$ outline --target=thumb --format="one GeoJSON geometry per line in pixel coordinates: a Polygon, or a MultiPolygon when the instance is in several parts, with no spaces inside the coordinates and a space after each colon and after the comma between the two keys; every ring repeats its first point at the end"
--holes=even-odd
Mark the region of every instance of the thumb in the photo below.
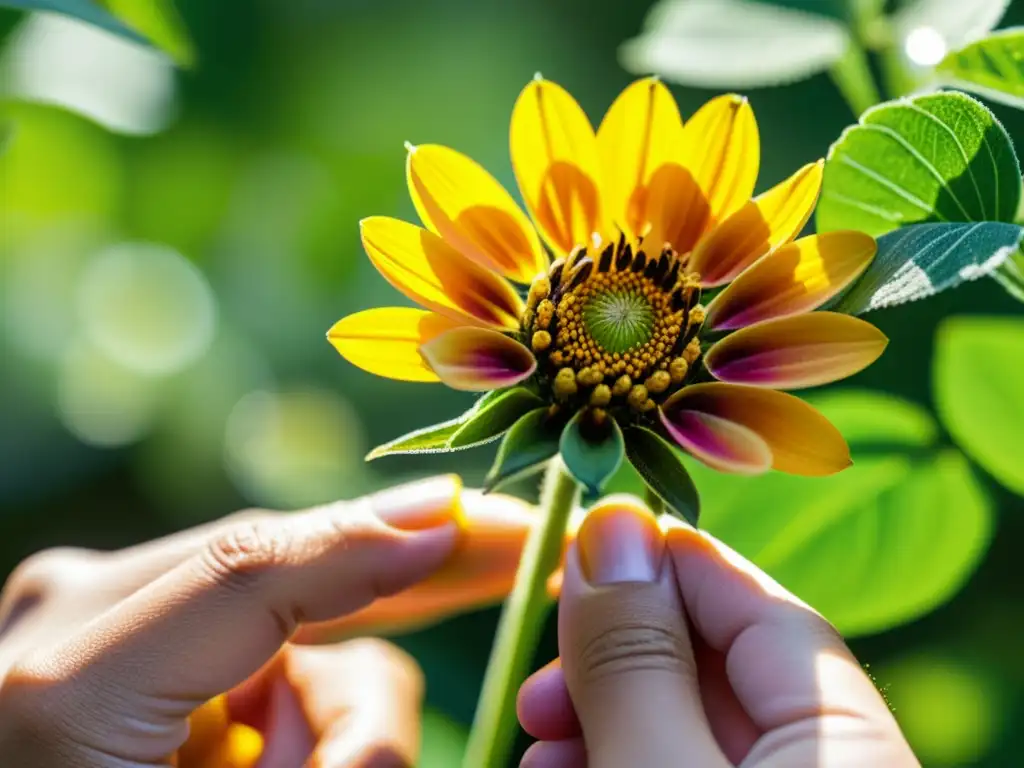
{"type": "Polygon", "coordinates": [[[568,554],[559,611],[559,647],[567,686],[583,730],[589,768],[602,768],[637,765],[724,766],[728,764],[711,733],[700,699],[694,655],[686,620],[659,525],[653,515],[630,497],[612,497],[601,502],[585,519],[568,554]]]}

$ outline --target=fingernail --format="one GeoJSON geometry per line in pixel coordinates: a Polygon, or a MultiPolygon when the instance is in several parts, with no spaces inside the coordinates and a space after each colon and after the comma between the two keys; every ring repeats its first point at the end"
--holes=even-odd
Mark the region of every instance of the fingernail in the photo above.
{"type": "Polygon", "coordinates": [[[413,531],[434,528],[453,522],[461,522],[463,515],[461,501],[462,482],[458,475],[450,474],[417,481],[380,492],[371,497],[371,503],[375,514],[388,525],[402,530],[413,531]]]}
{"type": "Polygon", "coordinates": [[[579,530],[577,538],[581,563],[585,577],[591,584],[602,585],[625,582],[653,582],[658,578],[664,549],[663,537],[654,515],[638,502],[613,498],[601,502],[588,513],[579,530]]]}

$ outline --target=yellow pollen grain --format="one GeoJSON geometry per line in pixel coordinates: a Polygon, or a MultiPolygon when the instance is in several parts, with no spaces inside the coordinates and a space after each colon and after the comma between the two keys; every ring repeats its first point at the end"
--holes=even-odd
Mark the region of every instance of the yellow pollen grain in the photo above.
{"type": "Polygon", "coordinates": [[[601,407],[606,406],[610,403],[612,396],[612,390],[607,384],[598,384],[591,393],[590,400],[591,405],[601,407]]]}
{"type": "Polygon", "coordinates": [[[549,297],[551,285],[548,276],[541,275],[534,280],[530,287],[527,300],[527,304],[528,308],[534,308],[543,300],[549,297]]]}
{"type": "Polygon", "coordinates": [[[625,396],[630,390],[632,386],[632,379],[627,375],[623,375],[617,378],[611,390],[612,395],[618,397],[625,396]]]}
{"type": "Polygon", "coordinates": [[[700,343],[698,338],[693,338],[688,344],[683,353],[683,358],[688,365],[692,365],[695,360],[700,356],[700,343]]]}
{"type": "Polygon", "coordinates": [[[628,394],[627,399],[628,404],[633,408],[639,410],[643,407],[644,403],[648,401],[648,392],[645,386],[639,384],[632,387],[628,394]]]}
{"type": "Polygon", "coordinates": [[[659,394],[667,390],[671,382],[670,374],[662,370],[658,370],[646,379],[645,386],[650,393],[659,394]]]}
{"type": "Polygon", "coordinates": [[[552,343],[552,339],[550,333],[544,330],[539,330],[533,333],[531,341],[531,347],[536,352],[542,352],[548,349],[552,343]]]}
{"type": "Polygon", "coordinates": [[[571,368],[566,367],[559,370],[555,377],[553,384],[553,390],[556,397],[560,399],[567,399],[575,395],[578,390],[575,371],[571,368]]]}
{"type": "Polygon", "coordinates": [[[544,299],[538,304],[536,312],[535,326],[541,329],[547,329],[550,325],[554,315],[555,309],[554,305],[549,299],[544,299]]]}
{"type": "Polygon", "coordinates": [[[672,383],[675,384],[680,384],[684,381],[689,368],[687,361],[683,357],[678,357],[671,361],[668,368],[672,383]]]}

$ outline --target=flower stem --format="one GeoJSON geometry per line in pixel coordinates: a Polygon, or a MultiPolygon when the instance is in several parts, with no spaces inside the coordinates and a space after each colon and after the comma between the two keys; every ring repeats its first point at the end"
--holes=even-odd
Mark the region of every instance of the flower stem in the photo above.
{"type": "Polygon", "coordinates": [[[542,491],[539,523],[531,531],[525,545],[513,588],[501,615],[463,763],[464,768],[506,768],[516,733],[515,705],[518,688],[526,676],[551,604],[546,583],[561,561],[569,517],[577,502],[580,485],[566,471],[558,456],[549,463],[542,491]]]}
{"type": "Polygon", "coordinates": [[[859,117],[864,111],[881,101],[869,64],[866,51],[856,40],[851,39],[844,54],[832,67],[829,73],[835,84],[855,115],[859,117]]]}

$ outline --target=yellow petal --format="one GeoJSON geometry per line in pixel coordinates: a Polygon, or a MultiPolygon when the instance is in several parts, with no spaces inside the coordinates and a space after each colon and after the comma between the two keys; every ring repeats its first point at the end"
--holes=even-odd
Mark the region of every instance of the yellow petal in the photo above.
{"type": "Polygon", "coordinates": [[[568,92],[550,81],[535,78],[521,93],[514,106],[510,129],[510,147],[513,166],[524,201],[543,238],[557,255],[565,256],[577,245],[591,245],[594,233],[611,240],[612,230],[602,206],[601,170],[596,138],[587,116],[568,92]]]}
{"type": "Polygon", "coordinates": [[[868,235],[854,231],[838,231],[802,238],[765,256],[743,272],[708,304],[705,324],[712,329],[735,329],[768,319],[804,313],[815,309],[837,294],[865,270],[876,252],[876,242],[868,235]]]}
{"type": "Polygon", "coordinates": [[[690,410],[707,414],[736,423],[754,432],[767,443],[772,455],[772,468],[792,474],[811,476],[830,475],[851,465],[849,449],[840,432],[819,412],[798,397],[769,389],[717,382],[688,386],[667,400],[662,409],[677,411],[690,410]]]}
{"type": "Polygon", "coordinates": [[[803,167],[789,178],[742,206],[701,239],[691,257],[691,267],[700,274],[702,286],[712,287],[727,283],[763,255],[789,241],[801,231],[813,210],[821,185],[823,160],[803,167]]]}
{"type": "Polygon", "coordinates": [[[509,194],[485,169],[468,157],[456,151],[440,145],[421,145],[409,148],[407,163],[407,180],[412,200],[423,223],[462,253],[482,265],[520,282],[529,282],[548,266],[548,258],[531,223],[509,194]]]}
{"type": "Polygon", "coordinates": [[[407,381],[436,382],[440,379],[429,367],[419,352],[420,346],[459,326],[459,322],[435,313],[413,308],[379,308],[356,313],[340,320],[328,331],[328,339],[341,355],[359,368],[380,376],[407,381]]]}
{"type": "Polygon", "coordinates": [[[604,179],[605,200],[610,214],[630,238],[647,234],[651,224],[649,205],[649,183],[663,165],[671,163],[679,167],[682,142],[682,123],[676,103],[669,89],[654,77],[636,81],[626,88],[612,104],[601,123],[597,135],[604,179]]]}
{"type": "Polygon", "coordinates": [[[656,247],[669,242],[680,254],[691,251],[704,233],[748,202],[753,191],[759,164],[759,136],[753,112],[745,98],[730,94],[713,99],[700,108],[682,129],[680,164],[664,164],[651,180],[649,193],[652,224],[650,238],[656,247]]]}
{"type": "Polygon", "coordinates": [[[523,307],[522,300],[506,280],[464,256],[434,233],[403,221],[386,217],[371,217],[361,221],[361,234],[364,247],[372,262],[388,281],[407,296],[428,308],[449,316],[475,324],[510,330],[518,329],[523,307]]]}
{"type": "Polygon", "coordinates": [[[884,334],[868,322],[848,315],[830,312],[813,312],[771,320],[740,329],[713,345],[704,358],[705,367],[720,381],[783,389],[789,389],[822,385],[850,376],[874,362],[884,350],[888,341],[884,334]]]}

